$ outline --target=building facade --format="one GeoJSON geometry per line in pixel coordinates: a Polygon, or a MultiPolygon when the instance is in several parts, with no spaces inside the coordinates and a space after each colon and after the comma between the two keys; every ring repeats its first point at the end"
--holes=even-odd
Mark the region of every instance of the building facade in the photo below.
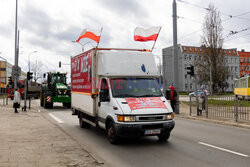
{"type": "Polygon", "coordinates": [[[240,76],[249,75],[250,73],[250,52],[245,52],[245,50],[242,50],[238,52],[239,58],[239,62],[240,76]]]}
{"type": "MultiPolygon", "coordinates": [[[[184,92],[190,92],[195,90],[195,83],[194,78],[189,75],[187,75],[187,70],[186,68],[192,65],[194,66],[194,63],[198,55],[202,55],[204,52],[201,47],[187,46],[178,45],[178,72],[179,78],[178,76],[179,82],[178,87],[179,91],[184,92]]],[[[234,85],[233,87],[234,80],[235,78],[239,78],[239,56],[237,50],[238,49],[223,49],[223,51],[226,57],[226,61],[227,65],[226,65],[230,73],[230,75],[227,80],[228,86],[229,87],[225,90],[232,93],[234,85]]],[[[174,83],[173,78],[173,46],[165,48],[162,50],[163,60],[163,66],[164,86],[167,90],[169,86],[174,83]]],[[[205,85],[208,90],[210,83],[206,83],[205,85]]],[[[198,84],[197,87],[198,89],[202,86],[198,84]]]]}

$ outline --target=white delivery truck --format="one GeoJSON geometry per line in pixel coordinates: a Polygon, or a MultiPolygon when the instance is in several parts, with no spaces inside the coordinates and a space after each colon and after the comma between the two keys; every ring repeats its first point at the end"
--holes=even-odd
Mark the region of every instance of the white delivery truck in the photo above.
{"type": "Polygon", "coordinates": [[[142,50],[95,48],[71,58],[71,103],[73,115],[78,115],[80,127],[85,128],[89,127],[90,125],[102,128],[106,130],[109,141],[113,144],[117,143],[121,137],[158,136],[159,140],[166,141],[169,137],[171,131],[175,126],[173,109],[163,95],[156,79],[160,76],[159,75],[153,54],[142,50]]]}

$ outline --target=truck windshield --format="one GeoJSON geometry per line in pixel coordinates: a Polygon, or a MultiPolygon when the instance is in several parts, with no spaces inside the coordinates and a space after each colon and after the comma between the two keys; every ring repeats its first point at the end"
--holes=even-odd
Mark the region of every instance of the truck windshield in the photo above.
{"type": "Polygon", "coordinates": [[[56,82],[57,83],[64,83],[65,85],[66,81],[66,76],[64,75],[53,75],[52,78],[52,83],[56,82]]]}
{"type": "Polygon", "coordinates": [[[111,88],[113,96],[114,97],[158,97],[162,96],[162,93],[158,84],[156,80],[152,78],[117,78],[115,79],[110,79],[111,88]]]}

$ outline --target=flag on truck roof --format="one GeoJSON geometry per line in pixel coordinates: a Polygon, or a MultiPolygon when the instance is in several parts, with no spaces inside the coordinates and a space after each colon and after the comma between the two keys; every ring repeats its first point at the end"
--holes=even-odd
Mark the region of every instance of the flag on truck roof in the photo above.
{"type": "Polygon", "coordinates": [[[93,40],[98,43],[99,43],[100,38],[101,34],[101,28],[100,30],[96,30],[84,29],[77,40],[75,41],[78,42],[83,38],[88,38],[93,40]]]}
{"type": "Polygon", "coordinates": [[[136,27],[134,31],[134,40],[137,41],[143,42],[150,41],[156,41],[158,36],[161,29],[161,27],[159,26],[154,26],[147,29],[145,29],[138,27],[136,27]]]}

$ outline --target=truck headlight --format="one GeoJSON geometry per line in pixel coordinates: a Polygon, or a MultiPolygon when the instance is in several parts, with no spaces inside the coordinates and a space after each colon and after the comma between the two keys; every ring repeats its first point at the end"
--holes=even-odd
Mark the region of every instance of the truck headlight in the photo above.
{"type": "Polygon", "coordinates": [[[165,115],[165,120],[170,120],[174,118],[174,113],[169,114],[165,115]]]}
{"type": "Polygon", "coordinates": [[[135,122],[136,118],[135,116],[129,116],[117,115],[117,120],[120,122],[135,122]]]}

